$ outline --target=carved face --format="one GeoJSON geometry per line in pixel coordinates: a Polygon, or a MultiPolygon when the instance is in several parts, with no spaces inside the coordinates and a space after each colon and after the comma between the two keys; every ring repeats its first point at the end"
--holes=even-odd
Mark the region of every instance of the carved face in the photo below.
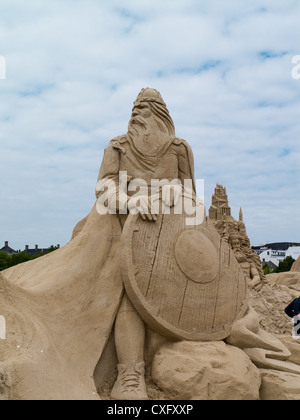
{"type": "Polygon", "coordinates": [[[140,136],[146,133],[148,136],[152,134],[163,136],[175,136],[175,131],[174,124],[167,109],[165,105],[156,102],[145,100],[146,101],[140,100],[136,101],[133,109],[128,129],[129,134],[140,136]]]}
{"type": "Polygon", "coordinates": [[[233,249],[233,250],[237,250],[240,249],[240,243],[239,239],[232,239],[231,241],[231,245],[233,249]]]}
{"type": "Polygon", "coordinates": [[[135,106],[132,112],[132,115],[129,124],[129,130],[130,132],[135,134],[136,135],[140,135],[146,131],[149,127],[149,119],[152,115],[151,107],[150,107],[149,103],[145,102],[140,102],[138,106],[135,106]]]}
{"type": "Polygon", "coordinates": [[[152,114],[150,106],[148,102],[141,102],[138,106],[134,107],[132,114],[132,120],[137,116],[139,116],[143,118],[149,118],[151,115],[152,114]]]}

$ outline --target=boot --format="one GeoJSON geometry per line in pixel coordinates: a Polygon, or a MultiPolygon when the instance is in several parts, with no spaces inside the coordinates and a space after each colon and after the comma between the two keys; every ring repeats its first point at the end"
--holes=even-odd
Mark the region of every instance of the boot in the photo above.
{"type": "Polygon", "coordinates": [[[144,361],[140,363],[136,364],[134,370],[129,371],[125,365],[118,365],[118,377],[116,382],[111,393],[111,400],[147,400],[149,399],[147,394],[145,381],[144,377],[145,373],[145,366],[144,361]]]}

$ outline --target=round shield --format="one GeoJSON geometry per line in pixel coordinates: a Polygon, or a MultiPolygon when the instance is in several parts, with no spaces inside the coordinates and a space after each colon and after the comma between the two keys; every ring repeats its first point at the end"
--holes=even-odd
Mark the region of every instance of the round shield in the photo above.
{"type": "Polygon", "coordinates": [[[233,322],[245,314],[248,304],[248,296],[247,285],[245,276],[228,244],[222,240],[210,221],[206,219],[200,226],[187,226],[185,214],[161,214],[156,222],[143,221],[139,215],[129,215],[123,230],[124,249],[123,276],[126,291],[136,309],[144,321],[155,331],[169,339],[175,339],[197,341],[220,340],[229,336],[233,322]]]}

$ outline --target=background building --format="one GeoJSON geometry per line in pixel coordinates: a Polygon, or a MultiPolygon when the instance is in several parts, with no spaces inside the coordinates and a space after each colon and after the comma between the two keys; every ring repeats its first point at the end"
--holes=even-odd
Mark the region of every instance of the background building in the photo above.
{"type": "Polygon", "coordinates": [[[18,253],[19,252],[13,249],[9,246],[9,242],[7,241],[5,241],[5,244],[3,248],[1,249],[0,250],[1,251],[5,252],[9,255],[13,255],[18,253]]]}
{"type": "Polygon", "coordinates": [[[272,263],[278,267],[279,263],[285,259],[286,257],[291,256],[295,261],[300,255],[300,243],[282,242],[274,243],[267,244],[260,246],[256,246],[252,247],[256,252],[258,254],[263,265],[265,264],[272,263]]]}
{"type": "MultiPolygon", "coordinates": [[[[35,255],[43,253],[43,254],[47,254],[52,251],[58,248],[60,248],[60,244],[55,247],[52,246],[47,248],[39,248],[39,245],[35,245],[35,248],[29,248],[29,245],[25,245],[25,248],[23,252],[24,252],[30,256],[30,257],[34,257],[35,255]]],[[[12,255],[17,254],[21,252],[20,250],[17,251],[11,248],[8,241],[5,241],[5,245],[0,251],[6,252],[8,255],[12,255]]]]}

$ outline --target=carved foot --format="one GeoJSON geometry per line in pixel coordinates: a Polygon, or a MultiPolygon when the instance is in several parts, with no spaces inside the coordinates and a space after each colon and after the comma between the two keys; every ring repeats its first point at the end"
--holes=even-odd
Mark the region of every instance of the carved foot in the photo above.
{"type": "Polygon", "coordinates": [[[147,394],[145,381],[144,377],[145,371],[145,366],[144,362],[135,365],[135,370],[128,370],[126,365],[118,365],[118,377],[116,382],[111,393],[111,399],[116,400],[147,400],[149,399],[147,394]]]}

